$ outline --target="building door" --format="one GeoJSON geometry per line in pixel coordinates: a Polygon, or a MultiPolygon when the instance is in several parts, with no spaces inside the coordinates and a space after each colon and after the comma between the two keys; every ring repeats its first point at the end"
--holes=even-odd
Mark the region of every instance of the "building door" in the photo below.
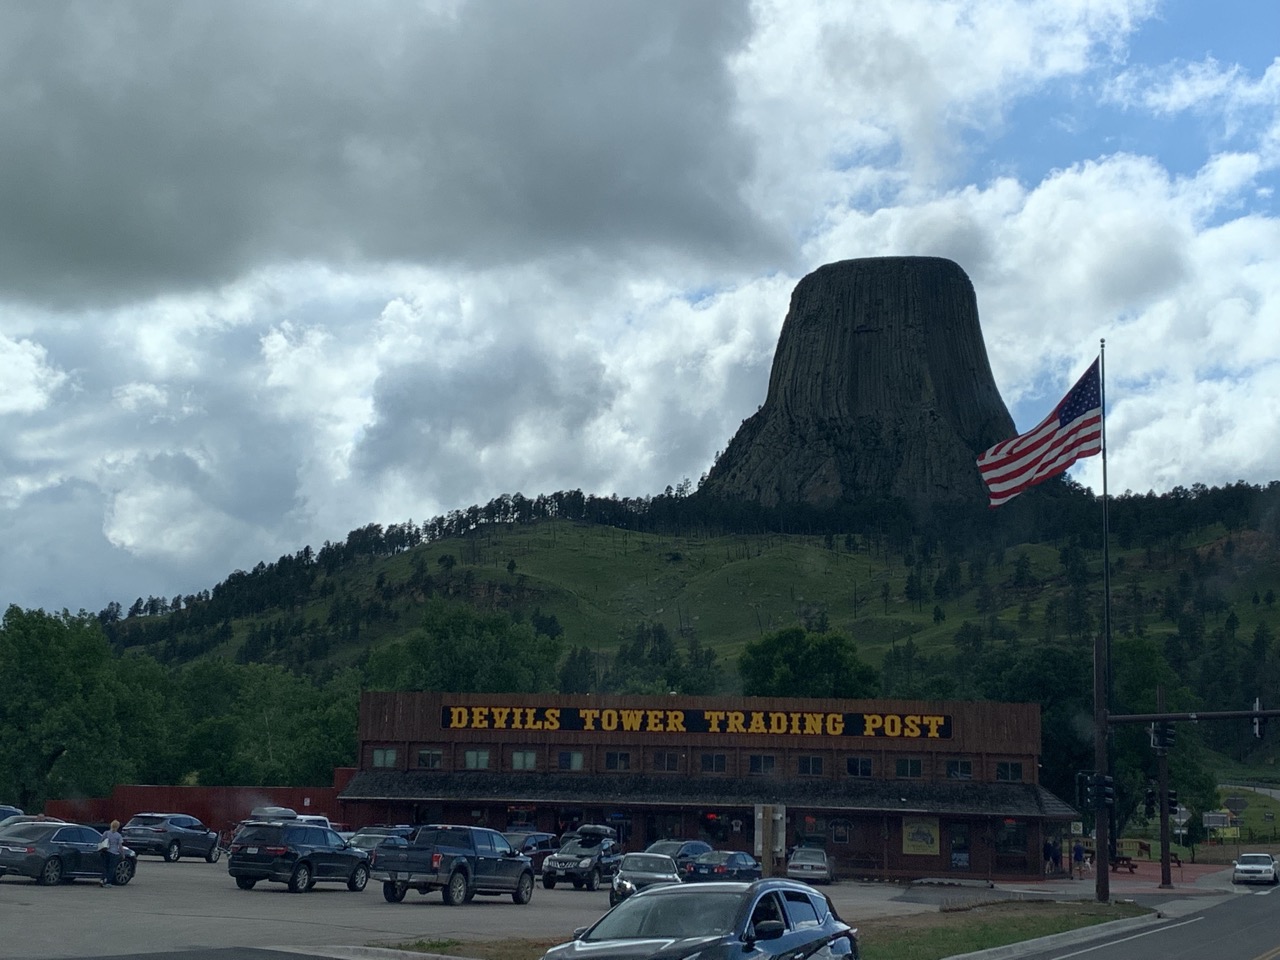
{"type": "Polygon", "coordinates": [[[970,840],[970,824],[961,822],[950,822],[945,825],[948,838],[950,858],[950,869],[960,871],[968,871],[972,869],[971,863],[970,840]]]}

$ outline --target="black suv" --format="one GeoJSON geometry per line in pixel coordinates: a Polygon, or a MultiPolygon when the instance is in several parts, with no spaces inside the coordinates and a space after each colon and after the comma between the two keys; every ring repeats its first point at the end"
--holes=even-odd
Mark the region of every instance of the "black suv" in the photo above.
{"type": "Polygon", "coordinates": [[[228,861],[228,871],[242,890],[250,890],[260,879],[286,883],[291,892],[300,893],[309,890],[318,882],[345,882],[351,891],[363,892],[369,878],[369,853],[347,843],[333,829],[283,820],[270,821],[247,821],[240,829],[231,845],[228,861]]]}
{"type": "Polygon", "coordinates": [[[218,833],[209,829],[199,820],[186,814],[168,813],[139,813],[132,817],[121,830],[126,845],[138,853],[159,855],[169,862],[175,862],[182,856],[202,856],[209,863],[217,862],[221,854],[218,833]]]}
{"type": "Polygon", "coordinates": [[[704,853],[710,852],[714,849],[709,843],[698,840],[662,839],[654,842],[644,849],[645,853],[661,854],[669,856],[674,860],[681,874],[685,873],[689,864],[697,857],[704,853]]]}
{"type": "Polygon", "coordinates": [[[570,881],[576,889],[597,890],[602,881],[613,877],[622,858],[622,850],[616,840],[616,831],[608,826],[586,825],[576,828],[577,836],[567,841],[558,852],[548,857],[543,863],[542,882],[545,889],[553,889],[559,881],[570,881]]]}

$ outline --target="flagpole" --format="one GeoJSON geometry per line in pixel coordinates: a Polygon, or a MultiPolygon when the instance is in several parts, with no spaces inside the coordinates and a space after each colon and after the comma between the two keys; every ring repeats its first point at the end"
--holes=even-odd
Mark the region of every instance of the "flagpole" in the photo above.
{"type": "MultiPolygon", "coordinates": [[[[1095,741],[1095,795],[1101,802],[1102,778],[1111,776],[1110,741],[1108,723],[1112,696],[1109,533],[1109,519],[1107,473],[1105,381],[1105,338],[1100,341],[1099,370],[1101,422],[1103,561],[1103,577],[1104,597],[1102,629],[1096,634],[1094,655],[1095,741]]],[[[1109,874],[1114,842],[1114,804],[1098,802],[1095,806],[1095,826],[1097,841],[1095,853],[1095,894],[1098,902],[1108,902],[1110,894],[1109,874]]]]}

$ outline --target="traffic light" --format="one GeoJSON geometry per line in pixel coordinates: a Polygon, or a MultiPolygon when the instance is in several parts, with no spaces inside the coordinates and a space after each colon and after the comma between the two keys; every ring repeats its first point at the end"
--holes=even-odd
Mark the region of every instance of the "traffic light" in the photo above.
{"type": "MultiPolygon", "coordinates": [[[[1255,738],[1262,739],[1265,733],[1266,718],[1261,716],[1255,716],[1252,721],[1253,725],[1253,733],[1255,738]]],[[[1261,708],[1260,698],[1255,698],[1253,709],[1260,712],[1261,708]]]]}
{"type": "Polygon", "coordinates": [[[1168,807],[1170,811],[1175,811],[1178,806],[1178,796],[1177,791],[1173,789],[1169,789],[1167,792],[1168,807]]]}
{"type": "Polygon", "coordinates": [[[1090,773],[1084,776],[1083,781],[1083,807],[1086,809],[1094,809],[1096,806],[1095,775],[1090,773]]]}
{"type": "Polygon", "coordinates": [[[1145,792],[1144,805],[1144,814],[1147,819],[1151,819],[1155,817],[1156,813],[1156,793],[1155,789],[1148,787],[1145,792]]]}
{"type": "Polygon", "coordinates": [[[1114,781],[1111,776],[1102,776],[1097,791],[1097,800],[1100,808],[1114,806],[1115,802],[1115,796],[1114,781]]]}
{"type": "Polygon", "coordinates": [[[1170,721],[1165,721],[1163,725],[1162,738],[1162,745],[1166,750],[1170,749],[1174,746],[1176,738],[1176,727],[1174,723],[1170,721]]]}

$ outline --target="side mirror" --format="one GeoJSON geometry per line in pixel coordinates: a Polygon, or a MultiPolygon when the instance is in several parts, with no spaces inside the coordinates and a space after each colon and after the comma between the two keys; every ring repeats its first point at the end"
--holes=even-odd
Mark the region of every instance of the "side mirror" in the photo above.
{"type": "Polygon", "coordinates": [[[783,922],[779,920],[764,920],[753,924],[753,936],[749,939],[754,940],[771,940],[780,938],[785,931],[785,926],[783,922]]]}
{"type": "Polygon", "coordinates": [[[585,932],[587,931],[588,927],[578,927],[573,930],[573,939],[576,940],[580,939],[585,932]]]}

